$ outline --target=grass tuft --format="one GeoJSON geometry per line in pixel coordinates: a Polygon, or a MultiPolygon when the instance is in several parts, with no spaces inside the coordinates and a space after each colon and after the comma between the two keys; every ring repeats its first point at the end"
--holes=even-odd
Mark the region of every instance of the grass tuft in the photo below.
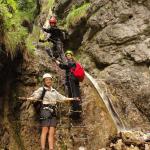
{"type": "Polygon", "coordinates": [[[36,6],[36,0],[25,0],[27,1],[21,0],[8,0],[6,1],[0,1],[0,25],[1,29],[0,34],[3,35],[3,41],[1,42],[4,42],[6,48],[5,49],[6,53],[11,55],[12,59],[16,54],[19,49],[21,52],[21,48],[26,47],[25,44],[25,40],[28,36],[29,33],[28,32],[27,28],[22,26],[23,21],[26,20],[30,22],[33,22],[35,18],[37,4],[36,6]]]}
{"type": "Polygon", "coordinates": [[[78,22],[81,18],[85,16],[88,8],[90,7],[90,3],[84,3],[83,5],[77,8],[73,7],[71,11],[68,15],[66,19],[66,26],[67,28],[71,27],[78,22]]]}

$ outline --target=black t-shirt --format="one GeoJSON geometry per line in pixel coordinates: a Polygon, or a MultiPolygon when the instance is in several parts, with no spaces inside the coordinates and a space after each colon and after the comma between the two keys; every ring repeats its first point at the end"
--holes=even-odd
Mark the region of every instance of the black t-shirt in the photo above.
{"type": "Polygon", "coordinates": [[[50,35],[48,39],[48,41],[50,41],[54,43],[59,40],[61,40],[63,43],[64,38],[63,37],[63,33],[61,29],[60,30],[57,26],[55,27],[51,27],[47,29],[43,28],[44,31],[48,33],[50,33],[50,35]]]}
{"type": "Polygon", "coordinates": [[[60,68],[66,70],[66,81],[71,80],[69,79],[74,80],[76,81],[78,79],[71,73],[70,69],[73,68],[77,67],[76,66],[76,63],[74,61],[68,60],[67,63],[61,63],[59,66],[60,68]]]}

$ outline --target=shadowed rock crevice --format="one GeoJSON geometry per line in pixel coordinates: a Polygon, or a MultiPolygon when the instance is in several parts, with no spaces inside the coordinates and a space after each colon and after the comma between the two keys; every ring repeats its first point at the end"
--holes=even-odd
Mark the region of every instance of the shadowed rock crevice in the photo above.
{"type": "Polygon", "coordinates": [[[22,63],[23,58],[22,54],[18,54],[13,60],[9,57],[6,56],[2,58],[5,59],[5,64],[3,61],[3,66],[1,69],[0,81],[1,85],[0,100],[1,105],[0,108],[0,117],[1,125],[3,126],[2,130],[3,130],[1,137],[0,144],[2,147],[0,148],[9,149],[14,148],[17,150],[24,148],[22,146],[22,144],[20,138],[19,130],[17,129],[18,127],[14,121],[16,119],[14,115],[20,111],[16,112],[14,109],[16,104],[16,99],[15,101],[14,94],[16,93],[15,89],[15,85],[17,74],[17,70],[18,66],[22,63]],[[9,135],[9,137],[6,136],[9,135]]]}
{"type": "Polygon", "coordinates": [[[70,31],[70,34],[68,42],[66,46],[67,47],[68,47],[76,51],[81,45],[83,38],[84,35],[87,30],[86,23],[86,19],[85,18],[81,19],[81,20],[76,26],[74,31],[74,29],[70,31]]]}

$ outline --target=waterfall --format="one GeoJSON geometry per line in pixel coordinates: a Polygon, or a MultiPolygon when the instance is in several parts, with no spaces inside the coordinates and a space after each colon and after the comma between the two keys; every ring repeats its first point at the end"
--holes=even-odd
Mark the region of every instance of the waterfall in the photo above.
{"type": "Polygon", "coordinates": [[[123,131],[121,130],[125,130],[125,126],[124,126],[123,122],[119,116],[119,115],[115,109],[115,108],[111,100],[100,86],[97,82],[89,73],[85,72],[86,77],[88,78],[96,90],[103,101],[103,102],[105,105],[107,109],[110,114],[110,115],[114,122],[117,128],[118,132],[123,131]]]}

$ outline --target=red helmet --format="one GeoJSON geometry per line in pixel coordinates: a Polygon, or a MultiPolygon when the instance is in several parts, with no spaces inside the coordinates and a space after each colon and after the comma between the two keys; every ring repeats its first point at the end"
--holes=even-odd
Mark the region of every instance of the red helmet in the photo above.
{"type": "Polygon", "coordinates": [[[49,19],[49,24],[52,24],[50,23],[56,24],[57,22],[56,18],[53,16],[49,19]]]}

